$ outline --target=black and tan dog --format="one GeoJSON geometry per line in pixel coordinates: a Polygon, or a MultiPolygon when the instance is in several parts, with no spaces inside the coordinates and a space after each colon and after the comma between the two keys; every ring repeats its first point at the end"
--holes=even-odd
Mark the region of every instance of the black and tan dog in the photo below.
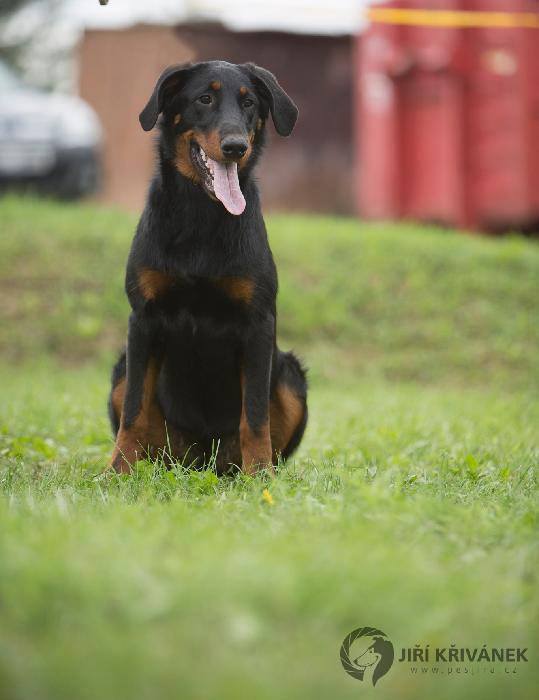
{"type": "Polygon", "coordinates": [[[191,65],[170,67],[161,75],[139,121],[145,131],[153,129],[161,113],[157,168],[131,249],[126,271],[126,292],[132,308],[126,349],[113,370],[109,409],[116,442],[111,464],[117,471],[127,471],[137,459],[163,451],[174,459],[201,466],[212,458],[220,474],[237,464],[248,474],[273,465],[278,457],[287,458],[300,443],[307,421],[305,373],[294,354],[281,352],[276,345],[276,307],[277,277],[252,173],[263,146],[266,120],[270,114],[278,135],[289,136],[295,124],[298,110],[270,72],[253,64],[235,65],[218,60],[191,65]]]}

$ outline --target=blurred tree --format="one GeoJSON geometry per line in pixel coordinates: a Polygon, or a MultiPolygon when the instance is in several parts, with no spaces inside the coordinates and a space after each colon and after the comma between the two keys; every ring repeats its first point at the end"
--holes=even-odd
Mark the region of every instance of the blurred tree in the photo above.
{"type": "Polygon", "coordinates": [[[32,1],[33,0],[3,0],[2,4],[0,7],[0,16],[4,16],[10,14],[15,10],[32,1]]]}
{"type": "Polygon", "coordinates": [[[24,48],[29,38],[9,41],[5,35],[7,25],[17,11],[31,4],[35,0],[2,0],[0,7],[0,58],[11,64],[16,64],[18,56],[24,48]]]}
{"type": "Polygon", "coordinates": [[[66,51],[61,39],[62,25],[59,21],[61,8],[66,0],[0,0],[0,58],[23,74],[32,83],[47,88],[61,84],[63,75],[66,71],[64,67],[66,51]]]}

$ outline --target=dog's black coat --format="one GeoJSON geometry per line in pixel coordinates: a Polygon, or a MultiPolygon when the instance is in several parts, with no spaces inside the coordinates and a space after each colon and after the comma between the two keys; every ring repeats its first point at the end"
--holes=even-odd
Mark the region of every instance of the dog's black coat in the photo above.
{"type": "MultiPolygon", "coordinates": [[[[263,444],[271,410],[282,411],[284,403],[276,398],[280,390],[291,415],[277,414],[276,423],[289,426],[292,415],[296,424],[276,438],[272,429],[273,453],[288,457],[300,442],[307,420],[305,372],[293,354],[280,352],[276,344],[276,310],[277,276],[261,211],[258,191],[252,172],[263,146],[265,121],[270,112],[278,133],[288,136],[294,125],[298,111],[270,73],[249,63],[241,66],[215,61],[165,70],[140,118],[145,131],[152,128],[161,112],[158,167],[150,186],[147,202],[134,238],[127,265],[126,290],[132,311],[129,321],[127,349],[113,370],[109,412],[114,432],[128,434],[152,401],[166,423],[167,441],[173,432],[172,457],[203,463],[218,445],[217,470],[224,471],[231,464],[271,461],[263,444]],[[233,159],[244,166],[239,170],[239,182],[247,205],[240,216],[233,215],[196,180],[197,168],[178,152],[194,141],[204,139],[204,143],[250,146],[247,158],[239,158],[240,147],[233,159]],[[147,397],[149,365],[155,369],[155,397],[147,397]],[[113,397],[123,381],[120,411],[113,397]],[[210,93],[211,105],[198,101],[210,93]],[[149,275],[149,286],[142,276],[149,275]]],[[[119,470],[132,460],[132,442],[137,439],[140,447],[163,447],[147,436],[150,418],[146,415],[143,429],[117,447],[112,464],[119,470]]]]}

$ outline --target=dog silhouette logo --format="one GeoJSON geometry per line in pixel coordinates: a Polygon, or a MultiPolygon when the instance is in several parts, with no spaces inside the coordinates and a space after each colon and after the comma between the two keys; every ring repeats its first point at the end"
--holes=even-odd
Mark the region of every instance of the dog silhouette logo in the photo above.
{"type": "Polygon", "coordinates": [[[393,645],[384,632],[372,627],[362,627],[351,632],[344,640],[340,649],[340,657],[343,668],[350,675],[358,680],[372,679],[373,687],[390,669],[394,660],[394,650],[393,645]]]}

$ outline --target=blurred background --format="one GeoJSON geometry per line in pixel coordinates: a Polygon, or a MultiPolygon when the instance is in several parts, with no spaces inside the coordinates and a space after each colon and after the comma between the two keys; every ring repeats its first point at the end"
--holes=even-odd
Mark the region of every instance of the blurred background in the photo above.
{"type": "Polygon", "coordinates": [[[148,700],[159,699],[356,700],[369,689],[343,671],[338,651],[345,636],[361,625],[374,625],[390,636],[397,653],[414,645],[529,648],[530,662],[513,671],[471,667],[471,673],[416,674],[398,661],[375,688],[376,700],[529,700],[537,695],[539,667],[531,661],[539,642],[537,466],[539,462],[539,248],[536,238],[516,233],[537,231],[539,219],[539,0],[408,0],[370,5],[357,0],[108,0],[0,0],[0,188],[0,329],[0,700],[148,700]],[[218,479],[211,469],[200,472],[142,464],[133,476],[117,479],[104,471],[113,446],[106,408],[111,366],[125,342],[129,311],[124,289],[125,264],[154,163],[155,135],[142,132],[137,119],[159,74],[170,63],[209,58],[257,62],[273,71],[300,106],[300,121],[289,140],[272,133],[259,172],[266,224],[279,273],[278,338],[282,350],[294,349],[309,368],[309,425],[300,449],[269,485],[269,502],[259,479],[218,479]],[[508,235],[461,235],[468,229],[508,235]]]}
{"type": "Polygon", "coordinates": [[[141,131],[137,117],[162,69],[171,63],[221,58],[236,62],[253,61],[273,71],[300,107],[300,120],[292,139],[285,141],[272,134],[260,180],[266,209],[355,214],[371,219],[404,219],[490,231],[539,229],[539,42],[537,38],[538,0],[414,0],[374,3],[363,0],[260,0],[220,2],[216,0],[112,0],[104,7],[95,0],[4,0],[0,13],[0,184],[34,183],[51,193],[69,197],[95,195],[103,202],[136,211],[141,208],[153,166],[153,139],[141,131]],[[395,16],[367,15],[367,7],[516,13],[520,19],[511,27],[492,20],[465,27],[461,17],[449,17],[443,26],[429,26],[428,16],[412,23],[395,16]]]}

